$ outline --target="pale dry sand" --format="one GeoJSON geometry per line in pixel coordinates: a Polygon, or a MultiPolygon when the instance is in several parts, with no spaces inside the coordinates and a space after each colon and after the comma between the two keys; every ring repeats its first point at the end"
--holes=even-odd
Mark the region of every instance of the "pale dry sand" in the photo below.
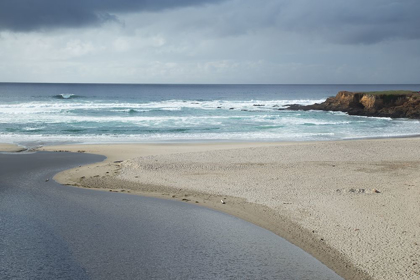
{"type": "Polygon", "coordinates": [[[104,162],[67,171],[56,176],[56,180],[65,184],[109,190],[119,192],[128,192],[180,200],[218,209],[237,216],[273,231],[309,252],[346,279],[420,279],[420,138],[406,138],[402,139],[388,139],[298,143],[182,144],[143,145],[139,144],[123,145],[92,145],[48,147],[43,150],[63,150],[94,153],[109,156],[104,162]]]}
{"type": "Polygon", "coordinates": [[[22,147],[14,144],[4,144],[0,143],[0,152],[20,152],[25,150],[26,149],[22,147]]]}

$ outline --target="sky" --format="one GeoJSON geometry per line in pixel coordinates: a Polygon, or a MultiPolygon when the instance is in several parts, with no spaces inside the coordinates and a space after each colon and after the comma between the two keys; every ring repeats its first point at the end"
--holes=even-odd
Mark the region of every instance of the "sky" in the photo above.
{"type": "Polygon", "coordinates": [[[420,0],[202,0],[76,0],[68,1],[46,0],[0,0],[0,82],[97,83],[136,83],[275,84],[416,84],[420,83],[420,0]]]}

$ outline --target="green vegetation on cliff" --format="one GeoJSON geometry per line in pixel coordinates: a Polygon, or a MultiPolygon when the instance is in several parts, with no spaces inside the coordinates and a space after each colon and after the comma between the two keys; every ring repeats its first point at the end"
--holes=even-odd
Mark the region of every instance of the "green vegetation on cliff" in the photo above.
{"type": "Polygon", "coordinates": [[[416,94],[420,96],[420,94],[418,91],[404,90],[390,90],[386,91],[379,91],[363,92],[359,92],[361,93],[371,95],[406,95],[410,96],[414,94],[416,94]]]}

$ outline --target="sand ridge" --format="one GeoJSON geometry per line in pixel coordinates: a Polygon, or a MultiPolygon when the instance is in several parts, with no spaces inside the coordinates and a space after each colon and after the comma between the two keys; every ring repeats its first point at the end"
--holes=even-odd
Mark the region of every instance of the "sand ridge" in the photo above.
{"type": "MultiPolygon", "coordinates": [[[[60,174],[55,178],[62,183],[125,192],[144,194],[181,200],[219,209],[258,224],[284,237],[312,254],[347,279],[420,279],[420,175],[419,171],[420,161],[419,138],[290,143],[209,144],[147,145],[89,145],[60,147],[75,151],[105,154],[109,158],[102,163],[78,168],[60,174]],[[222,198],[227,204],[220,204],[222,198]]],[[[50,151],[59,147],[48,147],[50,151]]]]}

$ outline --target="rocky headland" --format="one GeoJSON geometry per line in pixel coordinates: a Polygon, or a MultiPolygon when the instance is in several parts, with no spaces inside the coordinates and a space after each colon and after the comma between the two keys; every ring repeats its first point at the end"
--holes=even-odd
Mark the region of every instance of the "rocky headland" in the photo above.
{"type": "Polygon", "coordinates": [[[420,92],[410,91],[390,91],[368,92],[355,92],[341,91],[334,97],[329,97],[322,103],[317,103],[305,106],[303,105],[293,104],[288,107],[289,110],[312,110],[335,111],[341,111],[353,115],[383,117],[420,119],[420,92]]]}

